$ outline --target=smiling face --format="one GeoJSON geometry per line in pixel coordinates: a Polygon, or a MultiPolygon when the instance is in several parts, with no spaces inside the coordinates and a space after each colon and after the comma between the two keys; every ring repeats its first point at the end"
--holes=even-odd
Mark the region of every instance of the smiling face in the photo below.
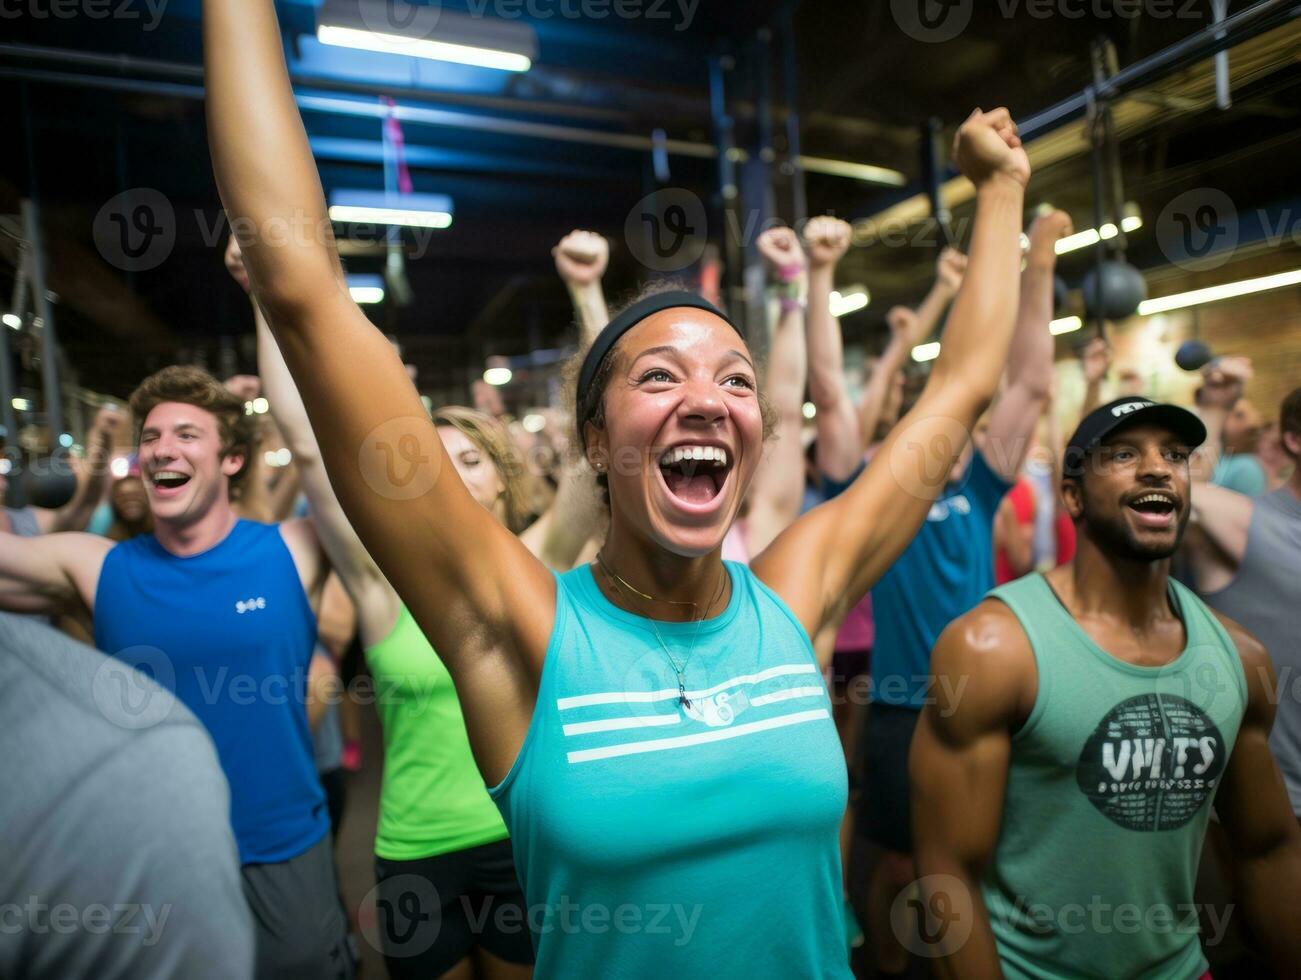
{"type": "Polygon", "coordinates": [[[116,481],[111,492],[111,505],[117,517],[126,522],[134,524],[143,520],[149,512],[148,495],[141,477],[129,476],[116,481]]]}
{"type": "Polygon", "coordinates": [[[1178,547],[1190,514],[1189,465],[1190,448],[1169,430],[1155,425],[1136,425],[1108,437],[1085,461],[1082,479],[1063,482],[1063,495],[1072,518],[1104,553],[1134,561],[1155,561],[1170,557],[1178,547]]]}
{"type": "Polygon", "coordinates": [[[244,463],[243,455],[225,454],[217,417],[204,409],[186,403],[161,402],[148,413],[140,433],[139,463],[151,510],[157,521],[177,525],[186,525],[203,518],[218,501],[229,501],[230,478],[239,473],[244,463]]]}
{"type": "Polygon", "coordinates": [[[652,315],[626,333],[609,356],[617,359],[603,394],[604,428],[590,422],[586,426],[588,459],[608,473],[612,521],[674,553],[696,557],[716,549],[735,518],[759,462],[763,439],[763,420],[754,366],[744,341],[730,325],[705,311],[676,307],[652,315]]]}

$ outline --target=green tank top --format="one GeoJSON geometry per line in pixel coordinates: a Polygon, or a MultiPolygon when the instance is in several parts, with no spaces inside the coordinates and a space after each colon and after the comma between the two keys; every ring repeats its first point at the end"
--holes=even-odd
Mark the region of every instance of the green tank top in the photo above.
{"type": "Polygon", "coordinates": [[[1176,580],[1169,583],[1171,602],[1187,633],[1181,656],[1165,667],[1141,667],[1114,658],[1089,639],[1041,575],[1031,575],[990,592],[1016,614],[1034,650],[1039,690],[1030,717],[1012,739],[1000,836],[981,888],[1006,978],[1114,978],[1177,980],[1200,977],[1208,967],[1199,942],[1194,883],[1211,804],[1233,747],[1246,704],[1246,679],[1236,647],[1209,609],[1176,580]]]}
{"type": "Polygon", "coordinates": [[[382,859],[398,861],[426,858],[504,839],[508,833],[499,811],[490,798],[470,750],[465,724],[451,676],[404,605],[393,631],[365,653],[375,683],[376,701],[384,735],[384,761],[375,852],[382,859]]]}

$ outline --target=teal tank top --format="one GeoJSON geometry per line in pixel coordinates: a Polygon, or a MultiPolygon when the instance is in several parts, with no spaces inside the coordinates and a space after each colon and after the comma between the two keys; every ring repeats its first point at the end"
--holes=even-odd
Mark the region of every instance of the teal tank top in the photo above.
{"type": "Polygon", "coordinates": [[[1208,969],[1199,941],[1194,884],[1211,804],[1233,748],[1246,703],[1246,679],[1236,647],[1209,609],[1188,589],[1170,579],[1170,598],[1186,632],[1186,646],[1177,659],[1162,668],[1123,663],[1097,646],[1072,617],[1042,575],[1033,574],[990,592],[1016,614],[1034,650],[1039,692],[1028,720],[1012,739],[1000,838],[981,887],[1005,975],[1010,980],[1125,977],[1137,980],[1182,980],[1201,976],[1208,969]]]}
{"type": "Polygon", "coordinates": [[[502,783],[491,789],[509,829],[537,947],[537,978],[701,978],[744,975],[748,980],[850,977],[844,938],[838,829],[847,801],[846,769],[827,694],[807,634],[784,603],[743,565],[726,561],[733,592],[724,613],[701,623],[655,623],[661,638],[684,668],[687,707],[680,704],[677,676],[648,620],[620,609],[603,597],[587,565],[558,576],[555,620],[532,721],[517,759],[502,783]]]}

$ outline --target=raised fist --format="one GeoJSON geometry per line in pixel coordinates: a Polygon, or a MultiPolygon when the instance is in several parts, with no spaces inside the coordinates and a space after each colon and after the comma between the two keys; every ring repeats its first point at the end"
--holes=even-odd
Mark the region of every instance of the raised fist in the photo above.
{"type": "Polygon", "coordinates": [[[936,264],[937,280],[941,286],[951,293],[956,294],[960,288],[966,271],[968,259],[966,255],[954,247],[947,247],[942,250],[936,264]]]}
{"type": "Polygon", "coordinates": [[[1031,224],[1028,234],[1030,245],[1030,256],[1034,259],[1046,259],[1055,263],[1055,246],[1057,241],[1073,233],[1073,224],[1069,214],[1059,209],[1055,209],[1046,213],[1038,215],[1031,224]]]}
{"type": "Polygon", "coordinates": [[[1211,362],[1203,370],[1203,386],[1197,390],[1195,398],[1197,406],[1230,410],[1243,395],[1245,384],[1254,376],[1250,359],[1243,357],[1224,357],[1211,362]]]}
{"type": "Polygon", "coordinates": [[[769,265],[784,282],[797,278],[805,269],[805,257],[794,229],[787,227],[770,228],[760,235],[756,244],[760,253],[769,265]]]}
{"type": "Polygon", "coordinates": [[[1106,340],[1100,337],[1094,337],[1083,349],[1080,354],[1081,363],[1086,383],[1093,384],[1100,383],[1106,375],[1112,363],[1112,350],[1106,340]]]}
{"type": "Polygon", "coordinates": [[[250,292],[251,287],[249,277],[242,258],[242,252],[235,235],[231,234],[228,239],[224,260],[227,271],[246,293],[250,292]]]}
{"type": "Polygon", "coordinates": [[[106,404],[98,410],[92,425],[92,429],[111,435],[115,434],[125,421],[125,414],[123,410],[112,404],[106,404]]]}
{"type": "Polygon", "coordinates": [[[911,329],[917,322],[918,318],[914,310],[906,306],[898,305],[890,309],[887,314],[887,323],[893,339],[902,339],[906,337],[911,329]]]}
{"type": "Polygon", "coordinates": [[[253,375],[234,375],[225,381],[224,385],[228,391],[245,402],[254,400],[260,393],[260,379],[253,375]]]}
{"type": "Polygon", "coordinates": [[[608,241],[598,233],[588,231],[574,230],[564,237],[552,250],[558,274],[567,284],[575,286],[589,286],[599,281],[607,268],[609,256],[608,241]]]}
{"type": "Polygon", "coordinates": [[[804,230],[804,240],[810,263],[814,268],[836,264],[845,253],[850,245],[852,234],[852,228],[848,222],[831,216],[819,216],[809,221],[804,230]]]}
{"type": "Polygon", "coordinates": [[[977,108],[960,127],[954,138],[953,160],[961,172],[979,188],[993,178],[1000,175],[1012,179],[1023,188],[1027,185],[1031,169],[1027,154],[1022,146],[1015,123],[1006,108],[999,108],[986,113],[977,108]]]}

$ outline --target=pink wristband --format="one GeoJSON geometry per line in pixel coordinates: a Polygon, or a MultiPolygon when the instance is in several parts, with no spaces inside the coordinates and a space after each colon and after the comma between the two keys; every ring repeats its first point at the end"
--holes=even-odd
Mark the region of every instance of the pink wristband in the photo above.
{"type": "Polygon", "coordinates": [[[778,267],[777,272],[778,278],[785,283],[789,283],[794,281],[804,274],[805,268],[804,264],[795,263],[790,264],[778,267]]]}

